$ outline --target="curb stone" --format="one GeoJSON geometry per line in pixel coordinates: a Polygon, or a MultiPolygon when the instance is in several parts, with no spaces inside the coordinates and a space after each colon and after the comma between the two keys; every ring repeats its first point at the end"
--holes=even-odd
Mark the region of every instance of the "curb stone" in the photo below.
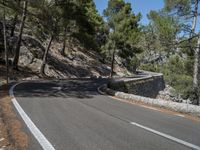
{"type": "Polygon", "coordinates": [[[115,96],[119,98],[121,98],[130,102],[141,102],[145,104],[156,106],[163,108],[165,108],[178,112],[191,114],[196,116],[200,117],[200,106],[192,105],[190,104],[180,103],[168,101],[163,100],[159,99],[155,99],[141,96],[132,94],[130,94],[122,92],[115,91],[111,89],[107,88],[107,86],[105,85],[102,86],[98,89],[103,93],[107,93],[108,95],[115,96]]]}

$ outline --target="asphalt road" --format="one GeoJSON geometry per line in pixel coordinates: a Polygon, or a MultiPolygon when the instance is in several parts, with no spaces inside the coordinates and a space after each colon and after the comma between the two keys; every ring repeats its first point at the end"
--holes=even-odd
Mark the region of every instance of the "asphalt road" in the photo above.
{"type": "MultiPolygon", "coordinates": [[[[99,94],[97,91],[98,86],[106,82],[106,80],[86,80],[76,80],[54,81],[36,83],[32,82],[19,84],[19,85],[15,87],[14,92],[16,98],[21,107],[56,150],[189,150],[193,149],[173,140],[167,138],[140,127],[138,125],[170,136],[197,146],[200,146],[200,123],[182,117],[176,116],[134,105],[115,100],[107,96],[99,94]]],[[[29,150],[40,150],[42,148],[38,142],[29,131],[24,124],[24,128],[29,136],[29,150]]]]}

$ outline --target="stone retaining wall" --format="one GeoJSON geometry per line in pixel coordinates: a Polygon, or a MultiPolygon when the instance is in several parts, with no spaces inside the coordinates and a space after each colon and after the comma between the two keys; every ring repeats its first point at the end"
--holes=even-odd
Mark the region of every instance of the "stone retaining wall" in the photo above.
{"type": "Polygon", "coordinates": [[[111,79],[109,83],[108,84],[108,88],[118,91],[127,93],[132,94],[148,97],[154,98],[158,95],[159,91],[163,90],[165,87],[165,83],[163,77],[163,75],[159,73],[145,72],[141,72],[139,75],[132,78],[119,78],[111,79]]]}

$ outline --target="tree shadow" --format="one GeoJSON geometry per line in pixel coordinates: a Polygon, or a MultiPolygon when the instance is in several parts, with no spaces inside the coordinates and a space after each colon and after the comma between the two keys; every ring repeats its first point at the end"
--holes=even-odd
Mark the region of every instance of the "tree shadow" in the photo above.
{"type": "MultiPolygon", "coordinates": [[[[64,60],[62,60],[62,61],[55,57],[50,54],[48,54],[47,59],[47,64],[56,71],[58,71],[65,74],[65,75],[69,76],[84,77],[88,77],[92,75],[88,68],[84,68],[79,66],[75,66],[70,64],[64,60]]],[[[25,36],[23,42],[24,45],[28,47],[28,48],[34,56],[35,58],[42,59],[43,53],[44,55],[45,48],[42,44],[41,42],[30,36],[25,36]]]]}
{"type": "Polygon", "coordinates": [[[67,63],[63,62],[51,55],[48,55],[48,64],[54,68],[54,69],[66,74],[68,76],[72,76],[72,75],[77,77],[79,78],[84,77],[88,77],[92,75],[92,74],[86,67],[85,69],[81,67],[77,66],[74,66],[67,63]]]}
{"type": "Polygon", "coordinates": [[[71,79],[67,80],[61,80],[44,82],[34,81],[26,83],[23,83],[15,87],[14,94],[17,97],[25,97],[32,98],[30,97],[45,98],[57,98],[55,97],[67,98],[90,99],[94,97],[96,95],[100,95],[97,90],[98,87],[103,84],[107,83],[107,79],[71,79]]]}
{"type": "Polygon", "coordinates": [[[6,84],[2,85],[0,87],[0,103],[1,101],[2,100],[6,97],[8,97],[8,88],[6,84]]]}
{"type": "Polygon", "coordinates": [[[42,59],[42,57],[45,51],[45,48],[40,41],[31,36],[27,35],[25,35],[22,41],[24,46],[28,47],[28,48],[35,57],[39,59],[42,59]]]}

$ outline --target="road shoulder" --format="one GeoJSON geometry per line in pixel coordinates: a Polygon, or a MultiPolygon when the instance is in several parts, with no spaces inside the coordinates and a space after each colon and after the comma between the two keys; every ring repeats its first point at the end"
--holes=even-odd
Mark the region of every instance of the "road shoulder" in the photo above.
{"type": "MultiPolygon", "coordinates": [[[[110,97],[114,100],[118,100],[123,102],[131,104],[138,105],[145,108],[150,109],[157,111],[158,111],[169,114],[174,115],[181,117],[183,117],[191,120],[200,122],[200,116],[194,115],[191,113],[182,112],[171,109],[167,107],[161,107],[158,105],[153,105],[143,101],[145,100],[136,99],[132,98],[130,99],[131,96],[128,96],[127,98],[123,96],[120,96],[118,95],[124,92],[118,92],[108,88],[107,87],[105,84],[99,87],[98,88],[98,92],[103,95],[106,95],[110,97]]],[[[134,95],[132,96],[139,97],[141,96],[134,95]]],[[[133,94],[128,94],[124,93],[124,94],[128,95],[132,95],[133,94]]],[[[149,99],[147,98],[143,97],[145,98],[143,99],[149,99]]]]}
{"type": "Polygon", "coordinates": [[[26,150],[28,145],[28,138],[26,134],[22,131],[22,123],[18,120],[12,105],[11,98],[8,94],[7,86],[1,82],[0,89],[0,96],[1,100],[0,101],[0,134],[0,149],[19,150],[26,150]]]}

